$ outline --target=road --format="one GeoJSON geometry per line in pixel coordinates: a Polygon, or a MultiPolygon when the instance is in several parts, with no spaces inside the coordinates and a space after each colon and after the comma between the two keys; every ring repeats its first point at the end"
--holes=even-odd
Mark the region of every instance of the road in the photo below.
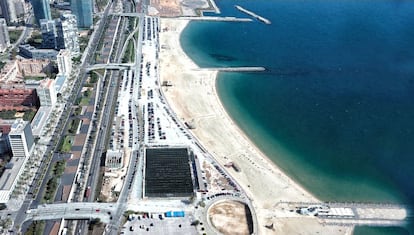
{"type": "MultiPolygon", "coordinates": [[[[69,96],[63,110],[60,118],[56,124],[56,128],[52,136],[51,142],[49,143],[45,152],[45,156],[57,151],[57,145],[61,140],[69,120],[73,105],[76,99],[81,93],[81,89],[86,80],[87,76],[84,69],[89,66],[89,62],[92,55],[94,55],[97,45],[96,41],[101,37],[105,20],[102,20],[95,30],[89,42],[82,59],[82,63],[80,66],[80,73],[73,86],[72,92],[69,96]],[[52,138],[54,137],[60,137],[58,138],[52,138]]],[[[50,169],[53,158],[48,161],[42,161],[36,174],[35,179],[32,183],[32,185],[37,185],[39,181],[41,181],[39,191],[34,193],[34,195],[28,194],[22,206],[19,211],[13,214],[15,217],[15,225],[19,225],[22,232],[24,232],[27,227],[27,223],[23,225],[22,224],[26,216],[25,212],[30,208],[35,208],[40,204],[42,195],[40,194],[45,190],[45,186],[48,180],[47,177],[44,178],[40,177],[43,170],[47,168],[45,176],[50,172],[50,169]]],[[[110,9],[112,5],[111,1],[107,6],[103,15],[103,19],[107,18],[110,9]]],[[[30,31],[25,30],[20,39],[23,40],[30,31]]],[[[33,191],[32,187],[29,192],[33,191]]],[[[43,159],[47,159],[44,156],[43,159]]]]}

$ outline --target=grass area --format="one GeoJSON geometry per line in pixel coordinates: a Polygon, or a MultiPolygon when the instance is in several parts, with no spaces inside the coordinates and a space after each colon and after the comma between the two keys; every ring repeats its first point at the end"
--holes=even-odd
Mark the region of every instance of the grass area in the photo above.
{"type": "Polygon", "coordinates": [[[134,60],[135,54],[135,50],[133,40],[129,40],[127,47],[127,49],[125,51],[124,55],[122,59],[122,62],[125,63],[133,62],[134,60]]]}
{"type": "Polygon", "coordinates": [[[14,110],[9,110],[7,111],[0,111],[0,119],[14,119],[16,118],[16,114],[24,113],[22,118],[26,121],[31,121],[36,114],[37,111],[36,110],[32,110],[20,111],[19,112],[14,110]]]}
{"type": "Polygon", "coordinates": [[[98,74],[97,74],[94,72],[93,71],[90,75],[90,78],[89,83],[93,84],[97,82],[98,80],[98,74]]]}
{"type": "Polygon", "coordinates": [[[129,20],[128,25],[128,29],[131,33],[133,31],[136,25],[136,18],[134,17],[130,17],[129,20]]]}
{"type": "Polygon", "coordinates": [[[90,89],[86,89],[82,94],[82,98],[80,102],[81,105],[88,105],[89,103],[92,92],[90,89]]]}
{"type": "Polygon", "coordinates": [[[61,145],[60,147],[60,151],[63,152],[70,152],[72,146],[74,141],[74,136],[67,135],[64,139],[64,140],[61,145]]]}
{"type": "Polygon", "coordinates": [[[25,233],[25,235],[42,235],[45,227],[45,221],[33,221],[30,225],[25,233]]]}
{"type": "Polygon", "coordinates": [[[70,123],[69,122],[68,133],[72,134],[76,134],[76,132],[78,128],[80,121],[80,119],[78,118],[74,118],[76,119],[72,119],[70,123]]]}
{"type": "Polygon", "coordinates": [[[9,34],[10,42],[11,44],[15,43],[19,38],[21,35],[23,30],[11,30],[10,32],[9,30],[9,34]]]}
{"type": "Polygon", "coordinates": [[[90,100],[90,97],[82,97],[80,104],[84,106],[88,105],[90,100]]]}
{"type": "Polygon", "coordinates": [[[56,190],[58,186],[58,180],[63,173],[65,169],[66,162],[65,160],[61,160],[54,163],[52,168],[51,177],[47,183],[46,188],[46,190],[43,196],[43,200],[46,202],[53,202],[56,192],[56,190]]]}

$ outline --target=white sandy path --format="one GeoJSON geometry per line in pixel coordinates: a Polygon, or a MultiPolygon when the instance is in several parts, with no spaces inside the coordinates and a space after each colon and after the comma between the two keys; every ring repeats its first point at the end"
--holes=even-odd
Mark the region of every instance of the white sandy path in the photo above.
{"type": "Polygon", "coordinates": [[[280,201],[316,201],[318,200],[289,178],[261,152],[255,146],[233,122],[224,109],[216,93],[215,87],[216,71],[197,71],[198,66],[183,52],[178,37],[189,21],[184,20],[162,18],[161,23],[160,44],[161,48],[160,61],[160,75],[162,81],[170,80],[174,86],[163,89],[168,101],[178,117],[185,121],[194,120],[197,128],[192,131],[203,145],[216,159],[222,165],[230,161],[236,162],[242,171],[237,173],[231,169],[230,172],[252,200],[259,224],[259,234],[318,234],[344,234],[345,228],[341,227],[322,227],[315,219],[276,218],[276,215],[282,215],[276,209],[275,204],[280,201]],[[264,229],[264,224],[275,224],[275,230],[264,229]]]}

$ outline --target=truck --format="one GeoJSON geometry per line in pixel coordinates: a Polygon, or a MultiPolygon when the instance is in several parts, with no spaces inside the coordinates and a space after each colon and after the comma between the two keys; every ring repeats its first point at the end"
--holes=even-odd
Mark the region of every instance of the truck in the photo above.
{"type": "Polygon", "coordinates": [[[88,198],[90,195],[91,191],[91,187],[89,186],[88,186],[85,191],[85,195],[84,193],[85,198],[88,198]]]}

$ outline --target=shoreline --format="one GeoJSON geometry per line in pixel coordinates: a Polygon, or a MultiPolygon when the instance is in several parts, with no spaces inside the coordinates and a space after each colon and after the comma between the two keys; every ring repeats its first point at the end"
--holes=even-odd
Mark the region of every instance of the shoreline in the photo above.
{"type": "Polygon", "coordinates": [[[235,123],[225,109],[217,93],[216,85],[217,71],[198,71],[199,66],[186,55],[181,46],[180,37],[182,32],[190,21],[161,18],[160,44],[161,48],[160,65],[160,81],[169,81],[174,85],[169,88],[164,88],[164,93],[169,103],[179,118],[184,121],[193,120],[197,127],[191,131],[200,142],[213,156],[219,164],[223,165],[231,161],[236,162],[241,169],[239,173],[232,170],[228,171],[237,181],[250,198],[257,216],[259,226],[258,230],[259,234],[272,234],[276,232],[312,234],[319,232],[334,234],[344,234],[346,229],[334,226],[324,227],[315,218],[293,218],[283,217],[285,213],[277,207],[279,201],[321,202],[317,198],[287,175],[257,147],[235,123]],[[269,224],[274,224],[276,229],[267,229],[263,227],[269,224]]]}

